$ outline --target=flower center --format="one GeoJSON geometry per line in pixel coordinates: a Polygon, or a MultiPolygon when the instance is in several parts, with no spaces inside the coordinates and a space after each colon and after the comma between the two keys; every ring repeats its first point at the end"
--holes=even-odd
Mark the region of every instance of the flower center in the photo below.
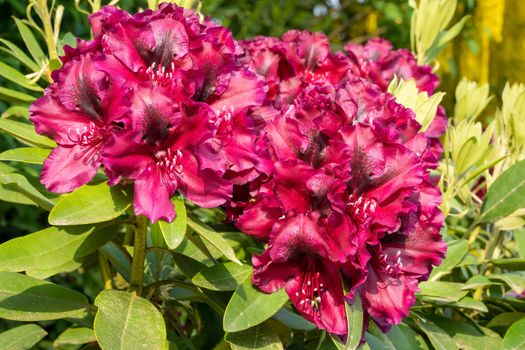
{"type": "Polygon", "coordinates": [[[152,81],[155,86],[162,86],[166,87],[174,83],[173,77],[173,73],[176,69],[175,62],[172,61],[168,66],[158,64],[154,62],[146,69],[145,73],[148,78],[152,81]]]}
{"type": "Polygon", "coordinates": [[[210,118],[209,123],[213,125],[218,128],[221,128],[221,126],[230,130],[232,125],[231,121],[232,121],[234,111],[234,107],[232,106],[223,106],[222,110],[216,113],[211,117],[210,118]]]}
{"type": "Polygon", "coordinates": [[[303,78],[306,83],[313,84],[322,84],[326,82],[328,78],[328,74],[326,72],[324,73],[317,73],[313,72],[308,69],[307,68],[304,72],[304,78],[303,78]]]}
{"type": "Polygon", "coordinates": [[[348,199],[347,204],[347,210],[359,224],[365,223],[372,217],[375,212],[377,208],[377,201],[372,198],[367,198],[362,195],[358,196],[354,194],[351,194],[348,199]]]}
{"type": "Polygon", "coordinates": [[[324,291],[324,286],[321,282],[320,272],[315,269],[315,261],[309,260],[307,269],[303,272],[301,290],[294,295],[299,298],[298,310],[312,316],[319,312],[322,301],[321,296],[324,291]]]}
{"type": "Polygon", "coordinates": [[[84,153],[79,154],[79,158],[82,157],[85,165],[96,163],[100,160],[100,150],[103,144],[103,130],[97,126],[91,121],[88,126],[78,127],[74,129],[68,127],[68,131],[67,135],[69,140],[73,143],[88,148],[84,153]]]}
{"type": "Polygon", "coordinates": [[[154,154],[156,166],[160,169],[162,173],[170,173],[174,172],[178,174],[181,174],[183,170],[182,161],[183,155],[180,150],[175,151],[169,150],[162,150],[158,151],[154,154]]]}

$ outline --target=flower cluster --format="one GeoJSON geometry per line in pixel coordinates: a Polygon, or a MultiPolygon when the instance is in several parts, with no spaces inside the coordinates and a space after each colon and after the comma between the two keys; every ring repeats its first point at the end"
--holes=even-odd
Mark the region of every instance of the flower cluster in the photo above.
{"type": "Polygon", "coordinates": [[[445,245],[439,233],[443,219],[438,207],[442,196],[429,175],[430,166],[435,163],[426,161],[432,144],[429,135],[422,133],[413,111],[397,103],[394,97],[385,91],[389,82],[398,72],[407,78],[416,78],[421,89],[435,88],[436,78],[427,67],[418,67],[409,52],[395,53],[384,41],[374,41],[363,47],[348,46],[349,56],[330,52],[328,41],[324,35],[293,31],[284,35],[282,39],[260,37],[241,43],[246,51],[244,62],[265,78],[269,88],[265,104],[253,113],[258,119],[259,141],[272,168],[263,176],[243,186],[236,186],[234,200],[229,212],[231,218],[241,230],[268,243],[266,250],[253,258],[254,270],[252,282],[265,292],[270,293],[284,287],[298,312],[321,328],[342,336],[346,335],[345,300],[351,303],[359,293],[367,314],[384,330],[401,321],[415,301],[414,295],[419,282],[427,278],[433,265],[439,264],[444,255],[445,245]],[[378,52],[370,53],[379,44],[378,52]]]}
{"type": "Polygon", "coordinates": [[[39,133],[52,137],[58,144],[44,164],[40,179],[46,188],[55,192],[68,192],[90,181],[102,165],[111,185],[133,179],[135,191],[135,213],[148,216],[153,222],[159,219],[172,220],[176,214],[169,198],[178,190],[201,207],[217,207],[231,196],[232,184],[242,184],[254,177],[259,162],[255,157],[250,107],[260,105],[265,97],[265,87],[257,75],[239,65],[236,59],[237,45],[228,29],[209,22],[203,25],[194,13],[170,4],[161,4],[156,11],[146,11],[133,16],[110,5],[89,17],[95,39],[88,41],[79,40],[75,49],[67,47],[62,68],[53,74],[54,83],[47,88],[43,97],[36,101],[30,109],[31,119],[39,133]]]}
{"type": "Polygon", "coordinates": [[[31,118],[38,132],[51,137],[59,144],[43,165],[41,180],[53,192],[69,192],[93,179],[102,166],[110,185],[133,181],[135,190],[134,206],[136,215],[145,215],[151,220],[173,220],[176,214],[169,198],[177,191],[201,207],[224,206],[229,218],[242,231],[268,244],[262,254],[253,257],[253,284],[268,294],[284,287],[297,311],[321,328],[344,337],[347,331],[344,305],[360,295],[367,317],[375,320],[384,331],[407,315],[419,282],[426,279],[444,255],[445,245],[439,233],[443,219],[438,207],[442,197],[430,174],[440,153],[439,138],[447,121],[442,109],[429,128],[423,133],[413,111],[399,104],[386,88],[393,77],[414,78],[420,90],[432,94],[439,81],[429,67],[420,67],[408,50],[394,51],[388,42],[376,39],[363,46],[347,45],[345,53],[332,51],[325,35],[291,30],[281,38],[260,37],[237,43],[228,30],[209,21],[202,24],[196,14],[173,5],[163,4],[155,11],[147,11],[133,16],[114,7],[106,7],[89,17],[95,39],[77,42],[77,48],[67,48],[62,68],[53,74],[54,82],[31,108],[31,118]]]}

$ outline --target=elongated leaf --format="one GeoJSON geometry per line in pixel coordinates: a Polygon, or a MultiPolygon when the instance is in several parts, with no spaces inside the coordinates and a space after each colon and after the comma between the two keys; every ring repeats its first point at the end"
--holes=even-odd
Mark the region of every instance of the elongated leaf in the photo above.
{"type": "Polygon", "coordinates": [[[525,259],[521,258],[510,258],[506,259],[493,259],[489,261],[494,265],[499,267],[503,269],[521,271],[525,271],[525,259]]]}
{"type": "Polygon", "coordinates": [[[501,338],[495,333],[485,328],[479,327],[477,328],[473,325],[464,322],[460,322],[447,318],[439,317],[435,317],[431,320],[449,335],[459,348],[463,350],[490,350],[499,349],[501,342],[501,338]]]}
{"type": "Polygon", "coordinates": [[[29,116],[29,112],[27,107],[23,106],[18,106],[14,105],[16,106],[11,106],[4,111],[0,116],[0,118],[9,118],[14,116],[17,117],[21,117],[28,118],[29,116]]]}
{"type": "Polygon", "coordinates": [[[22,51],[21,49],[11,42],[7,40],[0,38],[0,42],[5,45],[6,48],[0,48],[4,51],[8,53],[25,65],[29,68],[36,72],[40,69],[39,65],[22,51]]]}
{"type": "Polygon", "coordinates": [[[24,163],[37,164],[43,164],[44,160],[47,158],[50,153],[50,149],[34,148],[14,148],[6,151],[0,154],[0,161],[15,161],[24,163]]]}
{"type": "Polygon", "coordinates": [[[185,205],[183,200],[179,198],[175,198],[173,201],[174,205],[175,205],[176,217],[173,222],[169,223],[162,220],[160,220],[153,225],[157,225],[161,233],[168,248],[173,249],[177,248],[182,241],[186,232],[187,222],[187,215],[185,205]]]}
{"type": "Polygon", "coordinates": [[[442,329],[429,320],[419,318],[416,323],[423,332],[429,339],[431,343],[436,350],[459,350],[459,349],[454,340],[442,329]]]}
{"type": "Polygon", "coordinates": [[[481,209],[481,215],[480,219],[484,222],[494,222],[509,215],[518,209],[525,208],[525,175],[525,160],[522,160],[511,167],[498,177],[490,187],[485,196],[481,209]]]}
{"type": "Polygon", "coordinates": [[[260,291],[251,284],[251,276],[248,276],[236,290],[226,308],[223,321],[225,332],[239,332],[257,325],[263,322],[274,315],[288,300],[288,296],[283,289],[271,294],[267,294],[260,291]]]}
{"type": "Polygon", "coordinates": [[[166,330],[162,314],[147,300],[130,293],[119,291],[107,290],[100,293],[95,300],[95,305],[99,308],[95,318],[94,329],[96,337],[102,349],[107,350],[126,350],[130,349],[139,350],[163,350],[166,342],[166,330]]]}
{"type": "Polygon", "coordinates": [[[8,134],[31,146],[34,146],[42,148],[52,148],[56,147],[56,143],[50,139],[44,136],[38,135],[35,131],[33,126],[29,124],[7,119],[0,119],[0,130],[2,130],[8,134]]]}
{"type": "Polygon", "coordinates": [[[515,293],[520,294],[525,290],[525,278],[517,274],[508,273],[504,274],[491,274],[487,276],[490,280],[503,282],[509,286],[515,293]]]}
{"type": "Polygon", "coordinates": [[[288,327],[293,329],[310,331],[316,328],[314,324],[308,321],[301,316],[296,313],[289,310],[283,307],[272,317],[279,321],[288,327]]]}
{"type": "Polygon", "coordinates": [[[4,87],[0,87],[0,100],[1,100],[12,103],[21,104],[29,104],[33,102],[33,101],[37,99],[33,96],[11,89],[6,88],[4,87]]]}
{"type": "Polygon", "coordinates": [[[0,61],[0,76],[4,77],[4,78],[13,82],[24,88],[35,91],[44,91],[41,87],[35,84],[29,82],[29,80],[21,73],[17,70],[7,65],[0,61]]]}
{"type": "Polygon", "coordinates": [[[447,302],[456,302],[467,295],[468,292],[462,290],[463,284],[459,283],[448,282],[434,281],[421,282],[419,286],[420,290],[418,296],[424,297],[433,300],[447,302]]]}
{"type": "Polygon", "coordinates": [[[488,309],[486,305],[482,302],[478,300],[474,299],[470,297],[463,297],[462,299],[457,302],[450,304],[450,306],[469,309],[478,311],[483,312],[488,312],[488,309]]]}
{"type": "Polygon", "coordinates": [[[130,206],[132,202],[132,192],[130,188],[119,186],[109,187],[106,182],[93,185],[87,185],[83,186],[59,200],[49,215],[49,224],[61,226],[68,225],[82,225],[109,221],[116,218],[126,211],[130,206]]]}
{"type": "Polygon", "coordinates": [[[229,342],[233,350],[282,350],[283,346],[278,336],[265,324],[260,324],[256,326],[240,332],[228,333],[225,336],[226,341],[229,342]]]}
{"type": "Polygon", "coordinates": [[[394,325],[386,335],[391,342],[394,346],[396,350],[406,349],[415,350],[427,350],[428,348],[425,342],[419,334],[415,332],[412,328],[404,324],[400,324],[398,325],[394,325]]]}
{"type": "Polygon", "coordinates": [[[57,274],[71,272],[80,268],[84,262],[88,257],[84,257],[86,258],[82,258],[75,260],[71,260],[63,264],[55,266],[50,268],[44,269],[35,268],[30,269],[26,269],[25,273],[29,276],[39,279],[46,279],[57,274]]]}
{"type": "Polygon", "coordinates": [[[507,312],[496,315],[493,319],[492,317],[491,321],[487,324],[487,327],[494,329],[501,328],[507,329],[511,325],[516,322],[524,318],[525,318],[525,313],[521,312],[507,312]]]}
{"type": "Polygon", "coordinates": [[[468,248],[468,242],[465,240],[456,240],[447,243],[447,250],[445,258],[440,265],[434,268],[430,276],[430,280],[436,280],[445,275],[451,272],[461,261],[464,257],[467,252],[468,248]]]}
{"type": "Polygon", "coordinates": [[[16,24],[24,42],[27,48],[35,61],[40,64],[46,59],[46,56],[42,50],[36,39],[29,28],[21,20],[14,18],[16,24]]]}
{"type": "Polygon", "coordinates": [[[80,345],[88,343],[95,342],[96,338],[94,332],[91,328],[83,327],[70,327],[60,334],[57,338],[53,343],[54,347],[60,347],[66,345],[80,345]]]}
{"type": "Polygon", "coordinates": [[[358,294],[356,294],[354,303],[352,305],[345,301],[345,310],[347,321],[348,333],[348,337],[345,345],[344,344],[334,337],[333,341],[337,348],[341,350],[353,350],[357,349],[360,343],[362,333],[363,323],[363,315],[362,304],[360,298],[358,294]]]}
{"type": "Polygon", "coordinates": [[[0,170],[0,183],[4,185],[12,185],[12,189],[15,189],[31,200],[36,204],[46,210],[51,210],[55,203],[50,199],[45,196],[34,187],[22,174],[14,173],[5,173],[0,170]]]}
{"type": "Polygon", "coordinates": [[[116,227],[97,228],[92,226],[83,226],[81,227],[52,227],[24,236],[10,240],[0,245],[0,270],[5,271],[19,272],[29,270],[41,270],[50,269],[67,263],[73,260],[78,260],[93,252],[110,240],[116,233],[116,227]]]}
{"type": "Polygon", "coordinates": [[[234,252],[232,248],[224,238],[207,225],[196,218],[192,216],[188,215],[188,225],[200,235],[205,240],[217,249],[224,254],[225,257],[232,261],[241,265],[242,264],[236,257],[234,252]]]}
{"type": "Polygon", "coordinates": [[[47,335],[47,332],[39,326],[35,324],[26,324],[14,328],[4,332],[0,334],[0,344],[3,350],[27,350],[32,349],[34,345],[47,335]]]}
{"type": "Polygon", "coordinates": [[[227,291],[234,290],[245,280],[247,276],[251,274],[252,267],[247,265],[240,265],[230,262],[222,264],[218,264],[200,271],[191,281],[196,285],[207,289],[219,291],[227,291]]]}
{"type": "Polygon", "coordinates": [[[500,283],[495,282],[491,282],[491,280],[484,276],[478,275],[472,277],[463,285],[462,290],[477,289],[477,288],[492,285],[496,285],[500,283]]]}
{"type": "Polygon", "coordinates": [[[76,291],[54,284],[17,273],[11,272],[0,272],[0,318],[19,321],[38,321],[59,319],[66,318],[82,318],[86,316],[89,305],[85,296],[76,291]]]}
{"type": "Polygon", "coordinates": [[[501,350],[520,350],[525,348],[525,331],[524,333],[525,325],[525,319],[521,319],[521,320],[515,323],[510,327],[506,333],[502,343],[501,350]]]}
{"type": "Polygon", "coordinates": [[[19,204],[30,205],[37,205],[32,200],[20,192],[16,186],[12,185],[4,185],[0,183],[0,200],[2,201],[19,204]]]}

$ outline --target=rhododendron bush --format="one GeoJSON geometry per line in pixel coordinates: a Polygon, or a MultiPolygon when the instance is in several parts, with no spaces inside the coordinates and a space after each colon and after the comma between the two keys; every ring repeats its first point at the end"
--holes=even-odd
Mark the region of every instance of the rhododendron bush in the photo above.
{"type": "Polygon", "coordinates": [[[150,3],[150,9],[129,13],[111,4],[99,9],[94,2],[88,18],[93,37],[65,45],[58,41],[62,8],[38,0],[30,1],[27,20],[15,20],[29,54],[6,40],[4,50],[34,71],[26,76],[8,67],[0,76],[20,85],[22,92],[1,88],[0,95],[13,104],[10,113],[0,120],[0,129],[21,144],[0,154],[0,192],[2,201],[42,207],[48,214],[48,228],[0,244],[0,318],[27,324],[12,324],[0,337],[7,345],[26,335],[20,348],[103,349],[418,349],[520,348],[522,340],[525,280],[524,208],[525,86],[516,84],[504,88],[501,107],[490,114],[483,112],[490,101],[488,87],[464,80],[457,86],[455,110],[444,110],[435,60],[441,50],[458,34],[466,18],[454,22],[455,0],[412,0],[411,49],[395,49],[387,39],[376,38],[362,44],[350,43],[336,51],[325,34],[291,29],[279,37],[234,38],[230,30],[200,12],[196,2],[150,3]],[[76,291],[59,282],[66,276],[95,276],[93,285],[76,291]],[[61,320],[59,331],[46,337],[47,326],[61,320]],[[47,56],[33,36],[38,33],[46,40],[47,56]],[[31,15],[33,10],[42,23],[41,30],[31,15]]]}

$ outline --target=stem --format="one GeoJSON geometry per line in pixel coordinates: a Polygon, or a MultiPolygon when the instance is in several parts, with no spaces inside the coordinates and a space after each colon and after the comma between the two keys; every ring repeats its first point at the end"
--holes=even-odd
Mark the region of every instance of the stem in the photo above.
{"type": "Polygon", "coordinates": [[[58,55],[55,42],[54,37],[53,29],[51,23],[51,18],[49,10],[47,6],[47,0],[39,0],[37,3],[37,7],[39,8],[42,22],[45,36],[45,39],[49,55],[50,60],[54,59],[58,59],[58,55]]]}
{"type": "Polygon", "coordinates": [[[104,284],[104,289],[112,289],[112,277],[110,268],[107,259],[103,254],[99,252],[99,259],[100,269],[102,277],[104,284]]]}
{"type": "Polygon", "coordinates": [[[131,275],[129,289],[130,292],[136,292],[139,296],[142,295],[143,284],[144,276],[144,264],[146,253],[146,243],[148,220],[145,216],[137,216],[137,225],[135,231],[134,249],[133,256],[131,271],[131,275]]]}

